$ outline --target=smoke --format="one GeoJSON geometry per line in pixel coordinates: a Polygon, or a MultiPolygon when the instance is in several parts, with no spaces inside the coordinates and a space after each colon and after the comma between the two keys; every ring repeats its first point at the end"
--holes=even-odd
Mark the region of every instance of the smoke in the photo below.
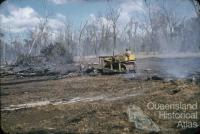
{"type": "Polygon", "coordinates": [[[152,58],[138,59],[136,62],[138,70],[139,74],[140,73],[147,69],[152,70],[149,72],[153,75],[157,75],[166,78],[176,78],[181,79],[186,78],[190,76],[192,76],[200,72],[200,58],[198,57],[186,57],[184,58],[152,58]]]}

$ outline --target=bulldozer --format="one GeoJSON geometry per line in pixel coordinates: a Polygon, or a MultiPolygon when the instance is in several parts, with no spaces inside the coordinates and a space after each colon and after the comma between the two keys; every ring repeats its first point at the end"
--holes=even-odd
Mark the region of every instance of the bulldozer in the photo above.
{"type": "Polygon", "coordinates": [[[99,71],[103,74],[112,74],[121,73],[134,72],[135,74],[136,70],[136,63],[135,65],[136,58],[135,54],[133,54],[130,50],[124,54],[119,55],[107,56],[100,56],[99,59],[99,66],[100,64],[99,71]]]}

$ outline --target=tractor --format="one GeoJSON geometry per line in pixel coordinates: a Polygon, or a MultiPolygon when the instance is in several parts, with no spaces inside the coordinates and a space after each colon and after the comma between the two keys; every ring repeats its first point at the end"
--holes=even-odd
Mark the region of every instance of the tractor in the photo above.
{"type": "Polygon", "coordinates": [[[134,54],[129,51],[126,53],[121,55],[107,56],[100,56],[99,59],[99,71],[103,74],[112,74],[121,73],[134,72],[135,74],[136,70],[136,63],[135,65],[136,58],[134,54]]]}

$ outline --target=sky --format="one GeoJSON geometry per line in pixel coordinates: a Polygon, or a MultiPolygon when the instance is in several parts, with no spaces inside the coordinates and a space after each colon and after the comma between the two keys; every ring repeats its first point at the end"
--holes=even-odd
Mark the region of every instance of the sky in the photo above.
{"type": "MultiPolygon", "coordinates": [[[[124,24],[128,22],[131,17],[135,17],[133,18],[139,21],[137,22],[142,22],[143,15],[146,11],[146,7],[143,0],[8,0],[0,5],[0,23],[1,29],[5,34],[9,34],[20,35],[26,34],[26,32],[35,28],[44,16],[48,16],[49,22],[49,26],[55,31],[63,26],[65,21],[68,20],[72,23],[74,28],[78,29],[81,23],[87,20],[95,20],[100,13],[103,14],[111,7],[118,8],[120,9],[120,16],[119,20],[120,24],[124,24]]],[[[174,10],[177,13],[179,17],[184,17],[189,18],[195,16],[195,11],[189,0],[166,0],[166,5],[170,10],[174,10]]],[[[156,2],[160,0],[146,0],[149,1],[156,2]]]]}

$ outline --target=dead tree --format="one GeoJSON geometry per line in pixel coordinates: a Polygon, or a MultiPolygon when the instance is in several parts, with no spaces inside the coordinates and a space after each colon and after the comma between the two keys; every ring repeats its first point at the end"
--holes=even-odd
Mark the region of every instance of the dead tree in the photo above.
{"type": "Polygon", "coordinates": [[[71,47],[72,41],[72,35],[73,33],[71,27],[72,29],[72,23],[70,21],[66,20],[65,23],[65,28],[64,33],[65,31],[64,38],[65,42],[67,45],[67,49],[70,50],[72,49],[72,45],[71,47]]]}
{"type": "Polygon", "coordinates": [[[191,3],[192,1],[192,5],[193,5],[196,12],[199,17],[200,17],[200,0],[190,0],[191,3]]]}
{"type": "Polygon", "coordinates": [[[117,35],[117,31],[116,33],[117,29],[117,23],[120,16],[120,10],[118,9],[110,8],[106,16],[107,20],[111,22],[113,33],[113,56],[115,53],[116,45],[117,35]]]}
{"type": "Polygon", "coordinates": [[[96,57],[97,55],[97,30],[98,30],[96,26],[95,27],[95,22],[93,22],[93,23],[88,25],[86,28],[86,33],[87,39],[89,42],[89,44],[94,45],[90,47],[94,48],[94,53],[96,57]]]}
{"type": "Polygon", "coordinates": [[[1,28],[0,29],[0,56],[1,56],[0,60],[3,60],[1,61],[0,62],[1,63],[2,61],[3,65],[5,63],[7,63],[6,56],[6,44],[3,40],[4,35],[1,28]],[[3,59],[1,59],[1,58],[2,58],[3,59]]]}
{"type": "Polygon", "coordinates": [[[132,33],[133,25],[133,19],[132,17],[128,23],[128,27],[127,31],[128,37],[128,46],[130,50],[131,47],[132,33]]]}
{"type": "Polygon", "coordinates": [[[82,21],[79,29],[78,43],[78,47],[79,51],[78,52],[78,56],[81,56],[83,53],[83,47],[81,45],[82,37],[84,33],[86,27],[88,23],[88,20],[87,20],[83,23],[82,21]]]}
{"type": "Polygon", "coordinates": [[[138,22],[134,21],[136,22],[133,21],[133,17],[131,17],[130,20],[127,25],[128,29],[127,27],[127,33],[129,42],[128,43],[129,49],[131,49],[132,41],[133,38],[134,40],[133,44],[134,50],[135,52],[137,47],[136,46],[137,31],[138,29],[138,22]]]}
{"type": "Polygon", "coordinates": [[[41,39],[42,34],[43,36],[44,30],[48,22],[48,20],[47,15],[45,19],[40,19],[39,30],[39,31],[36,35],[36,36],[33,41],[31,47],[29,51],[29,54],[31,54],[33,48],[36,42],[40,37],[41,39]]]}
{"type": "Polygon", "coordinates": [[[105,52],[111,51],[108,49],[110,49],[109,46],[110,48],[109,42],[108,44],[111,34],[111,29],[110,24],[106,21],[104,20],[106,19],[105,16],[104,16],[100,14],[97,18],[96,20],[97,22],[95,23],[99,26],[97,26],[98,32],[96,30],[96,37],[97,35],[96,42],[97,40],[99,44],[96,44],[96,48],[97,50],[97,45],[99,45],[99,49],[104,51],[105,52]]]}
{"type": "Polygon", "coordinates": [[[43,0],[42,2],[43,2],[42,6],[43,6],[45,16],[44,18],[39,16],[38,17],[39,21],[40,21],[38,25],[38,31],[39,29],[38,33],[36,33],[35,39],[34,37],[32,44],[31,43],[31,47],[29,51],[29,54],[31,54],[32,50],[34,47],[34,46],[39,39],[41,40],[42,37],[44,37],[44,32],[47,27],[48,21],[49,16],[53,13],[50,13],[50,12],[47,5],[47,1],[43,0]]]}

